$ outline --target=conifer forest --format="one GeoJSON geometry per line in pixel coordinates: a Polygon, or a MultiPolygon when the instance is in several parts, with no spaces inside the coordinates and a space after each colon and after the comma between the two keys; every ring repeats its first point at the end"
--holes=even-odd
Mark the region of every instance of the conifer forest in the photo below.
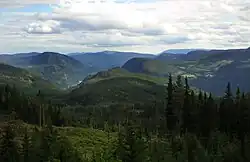
{"type": "Polygon", "coordinates": [[[88,107],[84,108],[84,104],[78,105],[74,105],[70,98],[66,98],[61,96],[45,96],[41,89],[34,95],[27,95],[19,90],[14,86],[6,85],[2,86],[0,92],[1,123],[0,158],[5,162],[32,162],[36,161],[47,162],[163,162],[246,162],[250,160],[249,154],[250,146],[249,142],[250,118],[250,103],[249,94],[241,91],[238,87],[235,94],[232,92],[230,82],[225,87],[225,92],[223,96],[219,97],[213,96],[213,94],[201,91],[195,91],[189,86],[188,79],[178,76],[175,81],[170,74],[165,87],[163,95],[160,99],[155,98],[152,102],[148,102],[137,104],[124,104],[107,107],[88,107]]]}

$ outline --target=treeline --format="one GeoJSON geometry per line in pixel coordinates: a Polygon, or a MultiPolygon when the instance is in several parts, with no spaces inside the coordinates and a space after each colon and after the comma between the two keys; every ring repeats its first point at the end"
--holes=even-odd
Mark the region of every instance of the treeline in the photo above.
{"type": "Polygon", "coordinates": [[[60,126],[67,125],[69,120],[67,120],[65,115],[63,114],[62,110],[64,106],[64,105],[57,104],[53,104],[49,101],[44,98],[43,94],[39,91],[38,90],[37,95],[33,96],[28,96],[23,93],[21,93],[15,86],[11,86],[8,85],[0,87],[0,110],[3,114],[7,114],[8,115],[7,119],[3,118],[2,120],[13,120],[20,119],[26,122],[31,124],[35,124],[40,126],[51,125],[60,126]]]}
{"type": "Polygon", "coordinates": [[[145,116],[146,110],[140,113],[145,115],[135,115],[135,111],[132,113],[128,113],[127,119],[120,126],[118,130],[119,133],[118,138],[117,152],[116,157],[124,162],[141,162],[146,161],[157,162],[161,161],[164,162],[168,161],[179,162],[185,161],[192,162],[198,162],[202,161],[209,162],[246,162],[250,161],[250,157],[248,153],[250,150],[249,136],[250,126],[250,99],[238,88],[235,95],[232,95],[230,83],[228,83],[223,97],[219,98],[215,98],[210,94],[200,91],[197,96],[189,86],[187,77],[183,85],[182,77],[178,77],[176,82],[173,82],[170,74],[167,89],[166,102],[163,115],[159,111],[155,111],[157,108],[156,104],[147,119],[145,116]],[[164,120],[156,120],[160,118],[164,120]],[[153,126],[151,122],[154,122],[153,126]]]}
{"type": "MultiPolygon", "coordinates": [[[[198,92],[193,91],[189,86],[187,77],[184,82],[180,75],[174,83],[170,74],[166,93],[165,100],[158,100],[156,97],[155,102],[149,104],[139,103],[135,104],[127,103],[123,103],[119,105],[99,106],[86,106],[76,105],[66,106],[69,113],[74,116],[75,121],[82,126],[108,130],[117,132],[122,125],[127,121],[133,121],[140,126],[144,133],[158,134],[164,136],[167,134],[179,135],[184,134],[187,132],[196,134],[198,136],[208,137],[211,132],[218,130],[232,136],[236,136],[235,132],[240,132],[239,128],[247,130],[249,126],[245,124],[250,122],[250,100],[247,94],[240,92],[239,87],[236,94],[232,94],[230,83],[225,88],[225,95],[222,97],[215,97],[211,94],[200,91],[198,92]]],[[[140,96],[144,94],[136,94],[140,96]]]]}
{"type": "Polygon", "coordinates": [[[80,156],[77,151],[74,149],[71,144],[66,137],[59,134],[56,130],[51,127],[49,128],[45,128],[41,129],[37,127],[33,127],[29,125],[26,126],[21,124],[21,121],[9,121],[11,122],[1,124],[1,129],[0,136],[1,134],[0,145],[0,157],[1,161],[6,162],[32,162],[36,161],[45,162],[82,162],[81,154],[80,156]]]}
{"type": "MultiPolygon", "coordinates": [[[[115,162],[119,161],[124,162],[182,162],[186,161],[193,162],[246,162],[250,161],[248,153],[250,150],[249,137],[250,125],[250,100],[248,96],[238,88],[236,94],[232,94],[230,83],[228,83],[223,97],[215,97],[211,94],[206,93],[201,91],[197,93],[190,88],[187,78],[183,79],[180,75],[175,82],[170,74],[168,84],[165,89],[166,93],[165,100],[159,100],[156,98],[154,103],[146,104],[141,103],[135,104],[128,103],[119,105],[103,106],[104,107],[73,105],[75,106],[53,104],[44,100],[41,92],[39,91],[36,96],[28,97],[17,91],[15,87],[5,86],[0,92],[1,100],[0,102],[1,110],[11,112],[11,119],[20,119],[28,123],[37,125],[42,127],[63,126],[67,125],[101,129],[107,132],[118,132],[117,140],[112,142],[109,148],[101,153],[93,153],[90,161],[109,162],[115,162]],[[64,116],[67,111],[68,117],[64,116]]],[[[61,161],[66,160],[58,158],[61,161]]]]}
{"type": "MultiPolygon", "coordinates": [[[[176,81],[172,81],[172,77],[170,74],[166,92],[165,101],[156,101],[149,105],[140,104],[132,105],[114,105],[110,107],[96,107],[82,108],[80,105],[79,108],[74,107],[73,110],[78,118],[81,125],[98,129],[102,129],[106,131],[121,132],[126,128],[128,122],[132,122],[131,127],[138,126],[139,136],[145,140],[139,140],[145,145],[143,150],[147,152],[142,161],[147,161],[144,159],[151,159],[148,155],[152,154],[151,149],[158,150],[152,155],[158,161],[163,161],[170,158],[170,157],[180,162],[180,158],[188,158],[188,161],[197,161],[197,156],[200,155],[208,161],[240,161],[249,161],[250,157],[247,153],[250,149],[249,141],[250,121],[250,100],[247,95],[238,88],[236,94],[232,94],[230,82],[225,88],[225,95],[221,97],[215,97],[210,93],[206,93],[201,91],[197,93],[190,88],[187,77],[184,80],[179,76],[176,81]],[[167,154],[170,152],[174,153],[171,155],[167,154]],[[148,141],[153,141],[153,144],[148,141]],[[159,155],[157,152],[161,152],[159,155]],[[164,151],[166,149],[169,151],[164,151]]],[[[123,142],[132,136],[131,138],[137,137],[138,134],[134,133],[134,136],[131,132],[124,136],[123,142]]],[[[127,152],[130,147],[125,146],[123,153],[127,152]]],[[[135,158],[139,158],[135,155],[127,155],[135,158]]]]}

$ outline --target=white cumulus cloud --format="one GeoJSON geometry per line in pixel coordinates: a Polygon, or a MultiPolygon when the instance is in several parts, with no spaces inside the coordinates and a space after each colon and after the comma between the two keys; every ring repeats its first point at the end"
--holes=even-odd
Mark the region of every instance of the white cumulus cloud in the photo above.
{"type": "Polygon", "coordinates": [[[37,22],[29,24],[25,29],[25,31],[31,34],[49,34],[60,33],[60,27],[59,29],[60,24],[59,22],[51,20],[47,20],[49,21],[41,22],[37,22]]]}
{"type": "MultiPolygon", "coordinates": [[[[25,35],[25,40],[37,39],[33,43],[34,49],[44,50],[39,45],[42,43],[49,48],[51,45],[51,50],[62,50],[62,46],[65,51],[72,50],[107,50],[107,48],[111,50],[123,50],[130,51],[132,50],[144,52],[159,52],[168,48],[238,48],[247,47],[250,40],[250,1],[248,0],[159,0],[143,2],[138,0],[134,1],[96,0],[46,0],[46,4],[55,4],[53,7],[53,12],[35,13],[25,17],[19,23],[15,22],[9,22],[16,16],[5,18],[6,23],[2,27],[6,33],[8,30],[25,35]],[[20,26],[22,27],[15,27],[15,23],[20,26]],[[11,30],[6,26],[14,27],[11,30]]],[[[34,3],[38,4],[43,2],[40,0],[24,0],[22,4],[34,3]]],[[[19,40],[24,41],[24,38],[19,40]]]]}

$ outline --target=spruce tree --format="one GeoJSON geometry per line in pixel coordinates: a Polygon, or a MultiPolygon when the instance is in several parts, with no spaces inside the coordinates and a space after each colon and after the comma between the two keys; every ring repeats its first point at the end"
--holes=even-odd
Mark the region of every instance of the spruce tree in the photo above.
{"type": "Polygon", "coordinates": [[[216,110],[216,109],[215,105],[214,100],[211,93],[210,92],[209,98],[208,96],[207,102],[205,102],[201,110],[200,130],[201,136],[203,140],[203,143],[205,146],[206,147],[211,134],[215,128],[216,110]]]}
{"type": "Polygon", "coordinates": [[[188,83],[188,79],[189,78],[185,77],[185,90],[189,91],[190,88],[188,83]]]}
{"type": "Polygon", "coordinates": [[[183,99],[185,94],[185,90],[183,84],[181,75],[180,74],[177,78],[173,96],[174,114],[175,112],[176,118],[175,135],[176,135],[180,134],[181,128],[182,113],[182,109],[183,107],[184,101],[183,99]]]}
{"type": "Polygon", "coordinates": [[[241,88],[237,87],[235,101],[235,105],[232,109],[232,125],[231,129],[236,132],[237,132],[239,125],[240,116],[241,104],[241,94],[240,89],[241,88]]]}
{"type": "Polygon", "coordinates": [[[39,109],[39,126],[41,127],[45,126],[45,105],[43,104],[44,100],[44,96],[41,92],[40,89],[37,94],[37,102],[39,109]]]}
{"type": "Polygon", "coordinates": [[[240,108],[238,128],[238,136],[241,143],[241,153],[242,157],[246,160],[246,136],[249,132],[250,128],[250,110],[248,106],[246,98],[244,93],[243,92],[240,101],[240,108]]]}
{"type": "Polygon", "coordinates": [[[179,75],[177,77],[176,83],[177,87],[183,87],[182,77],[183,76],[179,75]]]}
{"type": "Polygon", "coordinates": [[[51,130],[47,128],[44,128],[44,130],[42,130],[40,140],[41,141],[40,144],[40,148],[39,155],[40,161],[44,161],[46,162],[50,160],[53,156],[53,154],[52,145],[54,141],[53,131],[52,133],[51,130]]]}
{"type": "Polygon", "coordinates": [[[239,105],[241,97],[241,94],[240,89],[241,88],[237,87],[236,94],[236,104],[239,105]]]}
{"type": "Polygon", "coordinates": [[[198,107],[201,108],[203,104],[203,94],[201,90],[199,90],[198,101],[198,107]]]}
{"type": "Polygon", "coordinates": [[[191,117],[190,130],[191,132],[196,134],[197,135],[198,135],[199,129],[199,123],[200,119],[199,121],[200,110],[198,105],[198,101],[196,96],[193,90],[191,91],[190,100],[190,106],[192,110],[191,113],[191,117]]]}
{"type": "Polygon", "coordinates": [[[219,109],[220,117],[220,130],[224,132],[232,137],[233,134],[231,133],[234,133],[232,129],[232,127],[234,124],[234,118],[235,114],[233,114],[234,110],[234,103],[233,96],[231,90],[231,85],[232,84],[228,83],[226,89],[225,94],[221,101],[220,106],[220,111],[219,109]]]}
{"type": "Polygon", "coordinates": [[[175,128],[176,124],[176,116],[174,111],[173,98],[173,88],[172,77],[170,73],[169,75],[169,79],[168,83],[167,92],[168,97],[167,98],[167,102],[165,110],[166,116],[167,128],[170,134],[175,128]]]}
{"type": "Polygon", "coordinates": [[[57,137],[55,143],[56,141],[56,149],[55,147],[52,151],[54,152],[54,158],[58,159],[61,162],[82,162],[81,155],[77,152],[76,151],[74,147],[72,146],[71,142],[69,142],[67,138],[62,136],[59,134],[55,134],[57,137]]]}
{"type": "Polygon", "coordinates": [[[118,147],[116,152],[117,152],[119,158],[124,162],[144,162],[146,159],[146,146],[141,134],[139,130],[132,125],[130,124],[127,124],[122,132],[119,132],[118,139],[118,147]]]}
{"type": "Polygon", "coordinates": [[[1,142],[0,155],[1,160],[3,160],[5,162],[18,162],[20,160],[19,155],[17,144],[15,141],[15,134],[10,124],[7,124],[4,128],[3,130],[3,134],[1,142]]]}
{"type": "Polygon", "coordinates": [[[189,88],[188,81],[186,77],[185,80],[185,91],[184,102],[182,112],[182,133],[185,133],[191,131],[190,129],[191,119],[192,118],[191,115],[190,99],[189,88]]]}
{"type": "Polygon", "coordinates": [[[231,99],[233,95],[232,94],[231,88],[231,84],[232,83],[228,82],[225,93],[225,97],[223,98],[230,99],[231,99]]]}
{"type": "Polygon", "coordinates": [[[26,127],[25,130],[23,140],[22,147],[23,161],[26,162],[31,162],[32,160],[32,144],[30,136],[29,138],[28,130],[26,127]]]}

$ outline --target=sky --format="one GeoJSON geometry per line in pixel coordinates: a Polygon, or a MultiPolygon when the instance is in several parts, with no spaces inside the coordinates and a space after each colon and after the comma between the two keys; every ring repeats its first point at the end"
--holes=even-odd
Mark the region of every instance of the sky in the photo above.
{"type": "Polygon", "coordinates": [[[0,53],[14,53],[35,51],[37,52],[50,51],[66,53],[75,52],[91,52],[108,50],[117,51],[130,51],[148,53],[158,53],[168,49],[194,48],[217,49],[246,48],[250,46],[250,0],[0,0],[0,53]]]}

